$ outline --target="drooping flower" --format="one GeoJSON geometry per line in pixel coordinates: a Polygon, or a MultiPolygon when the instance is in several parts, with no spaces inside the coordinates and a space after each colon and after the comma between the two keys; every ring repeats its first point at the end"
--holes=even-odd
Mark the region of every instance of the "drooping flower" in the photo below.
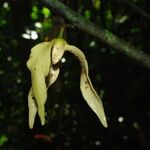
{"type": "Polygon", "coordinates": [[[81,71],[80,84],[80,88],[83,96],[86,101],[90,107],[96,114],[100,120],[104,127],[107,127],[107,123],[106,119],[102,102],[100,98],[97,94],[93,87],[89,77],[88,74],[88,64],[84,55],[81,50],[74,46],[68,44],[65,40],[59,38],[55,39],[54,39],[49,42],[44,42],[39,44],[35,46],[31,49],[31,53],[28,61],[27,62],[27,66],[31,72],[31,76],[32,86],[30,89],[28,97],[29,117],[29,128],[33,128],[35,117],[38,111],[39,118],[40,116],[41,124],[44,125],[45,123],[45,105],[47,98],[47,90],[49,86],[55,82],[59,74],[59,72],[60,68],[58,67],[54,69],[54,65],[56,65],[61,59],[65,51],[69,51],[70,52],[78,58],[82,68],[81,71]],[[47,81],[48,83],[45,82],[47,81]]]}

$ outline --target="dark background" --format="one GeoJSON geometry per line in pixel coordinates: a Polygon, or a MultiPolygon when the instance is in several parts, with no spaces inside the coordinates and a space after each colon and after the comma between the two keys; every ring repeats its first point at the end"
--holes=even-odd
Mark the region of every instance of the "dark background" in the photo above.
{"type": "MultiPolygon", "coordinates": [[[[26,62],[29,56],[31,48],[38,43],[57,37],[60,28],[64,23],[69,25],[69,22],[63,18],[55,11],[47,9],[43,3],[35,0],[1,0],[0,3],[0,150],[25,150],[29,149],[36,150],[64,150],[74,150],[78,149],[87,150],[94,150],[98,149],[105,150],[150,150],[149,142],[150,130],[150,96],[149,92],[150,86],[150,71],[127,57],[117,52],[97,39],[83,32],[71,27],[66,28],[65,38],[69,43],[78,47],[84,52],[88,61],[89,65],[90,78],[97,92],[102,98],[109,126],[106,130],[99,121],[95,114],[88,106],[82,96],[79,88],[80,72],[80,63],[70,54],[66,53],[64,56],[66,62],[61,64],[61,71],[59,77],[54,85],[49,88],[48,93],[48,99],[46,105],[46,125],[41,127],[39,117],[36,118],[34,129],[30,130],[28,126],[28,114],[27,97],[29,89],[31,85],[30,74],[26,66],[26,62]]],[[[149,36],[150,32],[150,20],[144,17],[126,3],[120,0],[77,0],[75,1],[67,0],[63,2],[74,10],[78,12],[86,18],[96,23],[101,27],[107,29],[116,35],[131,43],[145,52],[150,54],[149,47],[150,40],[149,36]]],[[[146,0],[131,0],[132,4],[149,13],[150,9],[150,1],[146,0]]]]}

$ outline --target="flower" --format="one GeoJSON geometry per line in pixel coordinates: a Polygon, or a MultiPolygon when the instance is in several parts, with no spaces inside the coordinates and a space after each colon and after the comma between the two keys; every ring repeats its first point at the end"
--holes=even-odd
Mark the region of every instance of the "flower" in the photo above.
{"type": "Polygon", "coordinates": [[[90,107],[96,114],[100,120],[104,127],[107,127],[107,123],[106,119],[102,102],[100,98],[97,94],[93,87],[89,77],[88,74],[88,64],[84,55],[81,50],[74,46],[67,44],[67,43],[64,39],[56,38],[58,39],[54,39],[49,42],[44,42],[39,44],[35,46],[31,49],[31,53],[28,61],[27,62],[27,66],[28,68],[31,72],[31,76],[32,86],[30,89],[28,97],[29,117],[29,126],[32,130],[34,123],[35,117],[38,111],[39,118],[40,116],[41,124],[44,125],[45,123],[45,105],[47,98],[47,90],[49,86],[55,82],[59,74],[59,72],[60,68],[58,67],[54,69],[54,65],[56,65],[61,59],[65,51],[69,51],[70,52],[78,58],[82,68],[81,71],[80,84],[80,88],[83,96],[86,101],[90,107]]]}

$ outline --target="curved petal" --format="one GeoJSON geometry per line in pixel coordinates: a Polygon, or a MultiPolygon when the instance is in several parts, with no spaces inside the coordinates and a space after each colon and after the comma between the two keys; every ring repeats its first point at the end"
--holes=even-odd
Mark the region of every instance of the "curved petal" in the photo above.
{"type": "Polygon", "coordinates": [[[60,38],[52,40],[54,41],[54,42],[52,50],[52,64],[57,64],[61,59],[64,53],[64,47],[66,43],[66,41],[62,39],[58,39],[60,38]]]}
{"type": "Polygon", "coordinates": [[[33,69],[36,65],[39,58],[40,56],[41,58],[42,52],[46,49],[48,49],[46,48],[50,45],[49,42],[45,42],[38,44],[31,49],[31,50],[30,56],[27,62],[27,66],[30,71],[34,70],[33,69]]]}
{"type": "Polygon", "coordinates": [[[38,111],[39,116],[41,121],[41,124],[44,125],[45,123],[45,105],[47,97],[47,90],[45,80],[45,78],[42,71],[41,71],[39,67],[36,67],[36,70],[35,70],[31,73],[32,83],[33,92],[36,100],[38,111]]]}
{"type": "Polygon", "coordinates": [[[29,115],[29,125],[30,129],[32,129],[34,124],[36,113],[37,115],[37,107],[33,93],[32,89],[31,87],[28,95],[28,101],[29,115]]]}
{"type": "Polygon", "coordinates": [[[60,68],[59,67],[55,68],[52,66],[50,72],[49,76],[48,79],[49,77],[48,82],[48,87],[47,88],[51,85],[57,80],[60,70],[60,68]]]}
{"type": "Polygon", "coordinates": [[[33,94],[34,94],[37,105],[38,113],[40,117],[41,123],[43,126],[45,123],[45,105],[44,107],[47,97],[47,90],[45,80],[45,78],[49,73],[51,61],[51,54],[52,46],[52,42],[44,42],[35,46],[31,49],[31,53],[28,61],[27,62],[27,66],[31,72],[31,76],[32,84],[33,94]]]}
{"type": "Polygon", "coordinates": [[[80,81],[80,88],[83,96],[86,101],[91,108],[96,114],[100,120],[104,127],[107,127],[107,123],[105,115],[103,106],[102,102],[100,98],[97,94],[93,87],[88,75],[88,65],[85,57],[81,50],[74,46],[69,45],[65,45],[65,50],[67,50],[76,56],[79,60],[82,67],[80,81]]]}
{"type": "MultiPolygon", "coordinates": [[[[67,42],[62,39],[55,39],[49,42],[44,42],[39,44],[35,46],[31,49],[31,53],[28,61],[27,62],[27,66],[31,72],[32,87],[33,95],[34,95],[37,106],[37,110],[41,121],[41,124],[44,125],[45,123],[45,105],[47,97],[47,88],[45,79],[49,76],[48,86],[49,86],[53,83],[54,83],[58,76],[59,72],[59,68],[58,68],[55,70],[51,64],[51,60],[53,64],[56,64],[61,58],[64,53],[64,48],[63,50],[64,44],[67,42]]],[[[29,122],[30,128],[32,128],[34,123],[34,119],[36,114],[36,105],[34,105],[34,102],[31,96],[31,92],[29,92],[28,102],[29,104],[29,122]]]]}
{"type": "Polygon", "coordinates": [[[57,65],[58,61],[59,63],[64,53],[64,47],[66,43],[66,41],[62,39],[58,38],[51,41],[53,42],[52,49],[52,56],[51,54],[52,58],[51,56],[52,62],[52,64],[50,69],[48,83],[48,87],[55,82],[58,77],[60,70],[59,65],[57,65]]]}

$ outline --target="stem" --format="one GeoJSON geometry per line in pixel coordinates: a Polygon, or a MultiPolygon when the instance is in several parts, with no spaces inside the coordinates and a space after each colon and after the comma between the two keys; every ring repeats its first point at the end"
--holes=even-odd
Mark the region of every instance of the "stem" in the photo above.
{"type": "Polygon", "coordinates": [[[150,56],[142,51],[138,49],[129,43],[121,39],[107,30],[103,29],[97,25],[86,19],[62,3],[57,0],[40,0],[43,2],[49,7],[54,9],[66,18],[71,22],[76,25],[77,28],[92,35],[100,40],[113,48],[119,52],[127,56],[131,59],[142,65],[147,68],[150,69],[150,56]]]}
{"type": "Polygon", "coordinates": [[[60,29],[60,31],[58,35],[58,38],[63,38],[64,37],[64,33],[65,25],[63,25],[60,29]]]}

